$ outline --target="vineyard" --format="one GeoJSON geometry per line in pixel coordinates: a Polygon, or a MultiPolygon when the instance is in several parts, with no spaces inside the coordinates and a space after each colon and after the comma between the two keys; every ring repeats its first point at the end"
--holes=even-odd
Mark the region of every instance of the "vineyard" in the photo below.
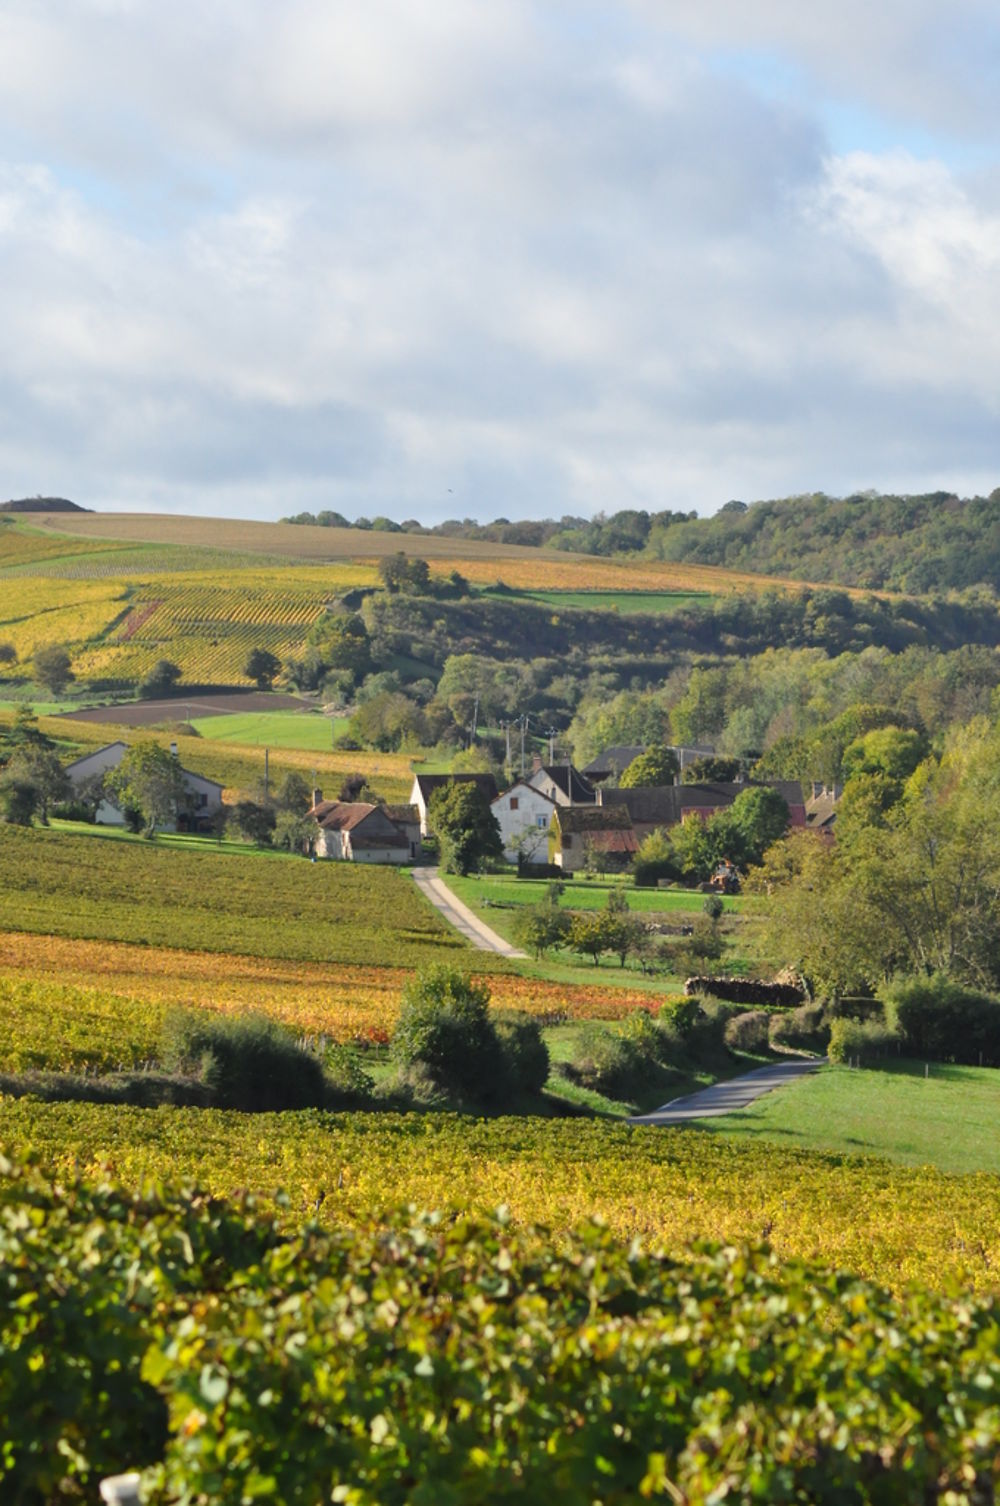
{"type": "Polygon", "coordinates": [[[107,547],[102,541],[56,536],[12,521],[8,514],[0,524],[0,574],[12,568],[44,566],[56,560],[83,559],[90,555],[106,553],[107,547]]]}
{"type": "Polygon", "coordinates": [[[35,649],[49,645],[81,644],[104,635],[127,609],[127,594],[123,584],[107,581],[60,581],[42,577],[21,577],[3,581],[0,591],[0,640],[13,644],[20,659],[28,659],[35,649]]]}
{"type": "Polygon", "coordinates": [[[818,1259],[901,1289],[910,1279],[970,1291],[995,1291],[1000,1260],[1000,1179],[981,1175],[947,1175],[929,1168],[908,1168],[869,1158],[836,1156],[761,1143],[737,1145],[704,1132],[578,1119],[503,1118],[480,1120],[445,1114],[326,1114],[316,1110],[263,1116],[207,1109],[149,1108],[0,1098],[0,1147],[33,1146],[44,1166],[62,1175],[105,1173],[135,1189],[150,1179],[192,1178],[215,1196],[251,1188],[272,1202],[279,1188],[288,1194],[288,1217],[301,1218],[316,1208],[325,1223],[365,1224],[377,1211],[405,1204],[470,1213],[509,1207],[513,1222],[566,1230],[595,1215],[618,1237],[662,1240],[674,1248],[699,1237],[728,1242],[766,1237],[783,1256],[818,1259]]]}
{"type": "MultiPolygon", "coordinates": [[[[174,1006],[197,1007],[232,1013],[261,1012],[301,1032],[342,1041],[387,1038],[396,1026],[401,990],[412,973],[397,967],[284,962],[263,957],[189,951],[0,931],[0,1070],[113,1070],[155,1060],[164,1017],[174,1006]]],[[[493,1007],[514,1008],[545,1018],[614,1020],[651,1001],[650,994],[624,988],[548,983],[511,974],[489,974],[493,1007]]]]}
{"type": "MultiPolygon", "coordinates": [[[[158,848],[155,844],[9,827],[0,843],[0,928],[49,935],[303,961],[416,966],[466,953],[466,948],[406,877],[394,870],[342,863],[308,863],[296,857],[238,855],[158,848]]],[[[489,961],[502,971],[503,959],[482,959],[484,971],[489,961]]]]}
{"type": "MultiPolygon", "coordinates": [[[[277,1226],[250,1197],[221,1204],[175,1184],[137,1193],[71,1178],[55,1187],[35,1171],[3,1162],[0,1257],[8,1274],[0,1314],[0,1408],[7,1420],[0,1470],[4,1499],[34,1503],[94,1496],[97,1480],[128,1465],[143,1470],[143,1499],[157,1506],[180,1502],[240,1506],[256,1500],[384,1506],[512,1502],[550,1497],[569,1506],[618,1506],[648,1498],[705,1506],[718,1502],[976,1506],[995,1500],[1000,1331],[993,1299],[938,1297],[918,1289],[896,1297],[883,1286],[772,1253],[756,1244],[626,1248],[592,1222],[554,1240],[547,1229],[512,1228],[507,1216],[439,1221],[403,1208],[381,1222],[326,1217],[327,1231],[285,1209],[277,1226]]],[[[397,1168],[436,1155],[448,1129],[434,1122],[410,1134],[388,1129],[397,1168]]],[[[317,1208],[349,1203],[336,1188],[317,1208]]]]}

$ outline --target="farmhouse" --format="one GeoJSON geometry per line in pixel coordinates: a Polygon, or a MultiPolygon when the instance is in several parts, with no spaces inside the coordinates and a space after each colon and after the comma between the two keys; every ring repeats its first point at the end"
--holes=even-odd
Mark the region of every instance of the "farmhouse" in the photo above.
{"type": "MultiPolygon", "coordinates": [[[[209,827],[213,817],[222,809],[224,785],[181,767],[187,809],[178,812],[176,821],[163,829],[185,831],[202,831],[209,827]]],[[[66,767],[66,772],[75,791],[80,791],[83,786],[103,780],[106,775],[118,767],[129,746],[120,740],[80,757],[66,767]]],[[[124,813],[109,793],[104,790],[95,815],[95,824],[121,827],[126,824],[124,813]]],[[[171,743],[171,753],[177,758],[177,744],[171,743]]]]}
{"type": "Polygon", "coordinates": [[[720,782],[708,784],[641,787],[631,789],[601,788],[598,798],[604,808],[623,808],[628,811],[635,831],[640,840],[654,830],[673,826],[692,817],[706,820],[714,813],[731,805],[738,794],[747,789],[762,787],[774,789],[783,796],[789,808],[789,825],[795,829],[806,825],[806,812],[801,785],[795,781],[773,781],[763,785],[755,783],[720,782]]]}
{"type": "Polygon", "coordinates": [[[597,796],[593,785],[571,764],[553,765],[543,765],[537,756],[534,769],[528,780],[530,786],[546,795],[554,804],[566,807],[596,803],[597,796]]]}
{"type": "Polygon", "coordinates": [[[419,834],[415,841],[408,836],[405,826],[394,821],[382,807],[365,802],[326,801],[319,799],[306,814],[317,822],[318,830],[313,849],[317,857],[346,861],[386,864],[405,864],[419,855],[419,834]]]}
{"type": "Polygon", "coordinates": [[[439,790],[453,784],[473,783],[480,789],[488,802],[492,802],[499,792],[494,776],[489,773],[458,773],[454,774],[419,774],[415,776],[410,798],[410,803],[418,808],[421,835],[429,834],[428,809],[431,798],[439,790]]]}
{"type": "Polygon", "coordinates": [[[491,802],[491,809],[500,827],[505,860],[509,862],[546,862],[549,828],[555,803],[550,797],[524,780],[519,780],[511,788],[491,802]]]}
{"type": "Polygon", "coordinates": [[[593,858],[602,869],[623,869],[630,864],[638,848],[638,840],[627,809],[623,806],[593,806],[556,807],[552,816],[549,840],[549,862],[567,872],[579,871],[593,858]]]}

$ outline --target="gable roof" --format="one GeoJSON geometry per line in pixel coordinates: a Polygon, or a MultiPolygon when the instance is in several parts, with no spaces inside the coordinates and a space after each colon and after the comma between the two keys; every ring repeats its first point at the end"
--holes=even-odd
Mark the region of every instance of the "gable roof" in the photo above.
{"type": "Polygon", "coordinates": [[[549,796],[535,787],[526,779],[518,779],[505,791],[501,792],[490,804],[494,804],[510,795],[519,788],[527,790],[532,796],[542,800],[551,805],[555,806],[556,802],[549,796]]]}
{"type": "Polygon", "coordinates": [[[421,797],[426,805],[435,792],[452,784],[474,784],[482,790],[488,801],[492,802],[498,793],[495,777],[492,773],[452,773],[448,774],[415,774],[415,781],[421,797]]]}
{"type": "Polygon", "coordinates": [[[69,763],[65,766],[67,774],[78,766],[87,762],[102,754],[108,753],[120,748],[123,756],[129,745],[123,741],[119,740],[92,750],[69,763]]]}
{"type": "Polygon", "coordinates": [[[596,798],[596,792],[592,784],[572,765],[544,765],[533,774],[527,782],[534,787],[533,780],[543,774],[548,777],[572,804],[583,803],[593,803],[596,798]]]}
{"type": "Polygon", "coordinates": [[[610,831],[631,831],[632,821],[628,809],[622,805],[606,806],[591,805],[587,806],[556,807],[553,817],[563,834],[574,833],[587,834],[610,831]]]}
{"type": "Polygon", "coordinates": [[[583,776],[603,778],[615,772],[621,774],[632,761],[646,751],[646,745],[613,745],[583,767],[583,776]]]}
{"type": "Polygon", "coordinates": [[[628,788],[603,789],[600,796],[603,807],[607,809],[626,808],[632,820],[647,824],[672,825],[680,821],[683,807],[680,800],[682,786],[671,785],[628,788]]]}
{"type": "Polygon", "coordinates": [[[409,803],[401,804],[385,804],[382,808],[387,817],[392,821],[402,824],[419,824],[420,817],[418,806],[409,803]]]}

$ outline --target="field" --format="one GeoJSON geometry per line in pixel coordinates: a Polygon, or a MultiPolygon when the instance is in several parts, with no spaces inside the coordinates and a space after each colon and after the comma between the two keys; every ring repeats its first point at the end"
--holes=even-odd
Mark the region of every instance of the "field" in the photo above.
{"type": "MultiPolygon", "coordinates": [[[[625,894],[630,909],[641,914],[682,914],[689,916],[702,913],[706,896],[694,890],[638,889],[627,881],[587,880],[567,880],[559,904],[562,909],[587,910],[604,908],[611,892],[625,894]]],[[[548,881],[510,878],[492,875],[460,877],[450,874],[446,880],[452,889],[491,924],[503,924],[505,917],[496,907],[534,905],[544,899],[548,891],[548,881]]],[[[747,908],[749,902],[746,898],[726,896],[723,900],[724,912],[737,913],[747,908]]]]}
{"type": "Polygon", "coordinates": [[[70,558],[84,560],[87,556],[106,553],[107,546],[100,541],[63,538],[28,526],[5,515],[0,523],[0,573],[17,567],[47,565],[70,558]]]}
{"type": "Polygon", "coordinates": [[[31,526],[91,541],[191,546],[298,561],[354,561],[369,564],[400,551],[426,558],[438,575],[456,569],[475,584],[492,585],[500,578],[514,588],[529,590],[590,590],[710,593],[744,590],[802,589],[802,582],[783,582],[777,577],[727,571],[718,567],[654,562],[618,562],[560,552],[443,537],[385,533],[366,530],[146,514],[35,515],[31,526]]]}
{"type": "Polygon", "coordinates": [[[348,726],[348,717],[330,718],[316,712],[266,712],[199,717],[192,724],[200,737],[212,741],[222,741],[233,744],[313,751],[325,751],[331,748],[331,740],[348,726]]]}
{"type": "MultiPolygon", "coordinates": [[[[234,792],[252,793],[264,780],[264,752],[243,745],[218,742],[174,731],[136,731],[135,727],[76,721],[69,717],[40,717],[41,729],[61,743],[61,752],[71,757],[119,739],[130,742],[152,740],[164,746],[176,741],[182,766],[224,784],[229,799],[234,792]]],[[[295,771],[329,795],[336,795],[346,775],[362,771],[381,795],[390,802],[408,801],[413,782],[410,755],[388,753],[311,751],[292,748],[276,748],[269,758],[270,779],[276,787],[286,773],[295,771]]],[[[13,713],[0,713],[0,722],[11,722],[13,713]]],[[[183,714],[184,702],[177,701],[178,714],[183,714]]]]}
{"type": "MultiPolygon", "coordinates": [[[[401,967],[303,961],[38,934],[0,931],[0,1070],[108,1070],[155,1060],[162,1021],[172,1007],[213,1009],[228,1013],[262,1012],[305,1034],[343,1041],[384,1039],[395,1028],[401,991],[411,972],[401,967]]],[[[648,993],[614,986],[552,984],[508,972],[483,974],[483,954],[455,949],[445,959],[487,979],[495,1008],[516,1008],[544,1018],[613,1020],[652,1002],[648,993]]]]}
{"type": "Polygon", "coordinates": [[[586,590],[576,591],[567,590],[495,592],[487,588],[483,594],[509,600],[511,595],[559,608],[564,607],[592,610],[610,610],[622,613],[647,613],[670,612],[692,604],[702,604],[712,599],[712,592],[701,592],[625,590],[615,591],[586,590]]]}
{"type": "Polygon", "coordinates": [[[415,966],[469,953],[407,878],[396,871],[349,864],[309,863],[295,856],[255,858],[221,853],[170,850],[140,840],[135,842],[70,835],[66,831],[8,828],[0,845],[0,928],[33,933],[305,961],[415,966]]]}
{"type": "Polygon", "coordinates": [[[317,1207],[324,1222],[366,1223],[376,1211],[411,1202],[419,1208],[487,1212],[505,1205],[515,1223],[540,1223],[561,1231],[597,1215],[620,1238],[658,1239],[676,1247],[698,1237],[724,1241],[767,1237],[781,1254],[814,1257],[898,1287],[917,1278],[940,1288],[955,1282],[967,1291],[995,1290],[1000,1259],[1000,1180],[980,1175],[960,1176],[755,1142],[738,1145],[691,1130],[632,1127],[600,1121],[521,1119],[472,1120],[453,1115],[325,1115],[320,1112],[259,1116],[204,1110],[134,1108],[0,1099],[0,1142],[11,1148],[32,1144],[46,1166],[64,1174],[107,1174],[133,1188],[149,1178],[191,1178],[216,1195],[251,1188],[270,1198],[281,1187],[289,1194],[288,1217],[300,1217],[317,1207]]]}
{"type": "Polygon", "coordinates": [[[125,585],[114,581],[59,581],[43,577],[26,576],[3,581],[0,591],[0,641],[12,643],[20,659],[28,658],[39,646],[82,644],[112,631],[129,608],[125,585]]]}
{"type": "Polygon", "coordinates": [[[735,1144],[752,1140],[846,1154],[873,1153],[914,1166],[932,1165],[948,1172],[1000,1172],[1000,1148],[995,1131],[1000,1114],[1000,1070],[933,1063],[926,1081],[923,1063],[901,1061],[878,1070],[831,1067],[764,1098],[741,1114],[705,1122],[705,1130],[730,1137],[735,1144]]]}

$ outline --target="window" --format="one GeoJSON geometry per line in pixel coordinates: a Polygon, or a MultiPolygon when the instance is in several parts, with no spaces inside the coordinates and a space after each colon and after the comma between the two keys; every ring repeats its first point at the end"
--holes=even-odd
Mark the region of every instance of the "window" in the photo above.
{"type": "Polygon", "coordinates": [[[511,797],[510,802],[510,810],[514,811],[518,810],[519,806],[519,797],[511,797]]]}
{"type": "Polygon", "coordinates": [[[548,823],[544,815],[536,816],[536,827],[544,829],[548,823]]]}

